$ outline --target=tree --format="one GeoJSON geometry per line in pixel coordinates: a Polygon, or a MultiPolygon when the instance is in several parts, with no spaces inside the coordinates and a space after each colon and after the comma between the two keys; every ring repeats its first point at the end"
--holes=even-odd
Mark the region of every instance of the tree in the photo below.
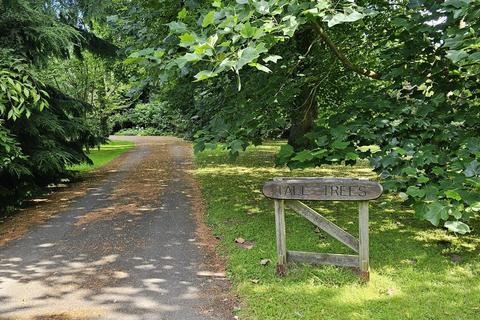
{"type": "Polygon", "coordinates": [[[99,136],[89,125],[86,114],[93,109],[90,104],[68,95],[49,83],[44,76],[51,63],[56,59],[66,59],[75,55],[79,56],[83,48],[92,48],[92,43],[100,47],[99,54],[109,54],[114,48],[88,31],[84,23],[88,13],[84,9],[88,2],[8,0],[0,2],[0,135],[1,139],[0,150],[1,163],[0,170],[0,202],[2,210],[29,195],[33,190],[68,176],[67,165],[90,161],[85,153],[84,148],[105,140],[105,135],[99,136]],[[72,21],[73,17],[85,17],[72,21]]]}
{"type": "MultiPolygon", "coordinates": [[[[368,159],[380,175],[387,190],[396,191],[409,204],[413,205],[419,217],[458,233],[469,232],[466,221],[479,210],[479,132],[478,114],[479,60],[478,36],[480,11],[480,1],[361,1],[357,4],[351,1],[216,1],[209,7],[185,7],[178,11],[177,20],[168,24],[170,32],[163,44],[144,50],[133,52],[130,59],[152,67],[156,72],[149,74],[156,80],[189,73],[194,75],[194,81],[207,83],[206,93],[216,83],[230,84],[235,76],[238,89],[244,88],[251,73],[244,70],[249,67],[271,75],[267,81],[275,82],[283,52],[282,45],[296,41],[301,44],[293,49],[303,79],[292,80],[300,90],[290,94],[295,108],[286,111],[292,132],[299,131],[296,139],[290,139],[291,145],[284,146],[279,155],[279,163],[286,163],[292,167],[313,166],[328,163],[354,164],[360,159],[368,159]],[[326,82],[312,75],[319,70],[327,71],[333,63],[335,67],[326,82]],[[314,63],[305,63],[305,47],[318,54],[314,63]],[[343,79],[331,85],[332,79],[343,79]]],[[[227,102],[227,109],[217,104],[206,109],[217,110],[216,125],[211,124],[200,132],[200,150],[208,145],[208,141],[227,140],[233,154],[243,149],[253,139],[244,132],[253,132],[259,121],[245,121],[253,117],[239,104],[234,116],[227,102]]],[[[256,115],[270,111],[275,104],[267,103],[257,106],[256,115]]]]}

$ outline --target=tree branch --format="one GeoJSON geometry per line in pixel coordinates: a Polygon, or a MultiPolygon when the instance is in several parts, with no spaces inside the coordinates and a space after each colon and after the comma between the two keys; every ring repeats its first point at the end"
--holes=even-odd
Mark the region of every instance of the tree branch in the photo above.
{"type": "Polygon", "coordinates": [[[375,79],[379,79],[381,75],[374,71],[363,68],[353,64],[337,47],[326,33],[318,21],[313,21],[314,28],[321,38],[322,38],[333,53],[342,63],[345,67],[361,75],[369,77],[375,79]]]}

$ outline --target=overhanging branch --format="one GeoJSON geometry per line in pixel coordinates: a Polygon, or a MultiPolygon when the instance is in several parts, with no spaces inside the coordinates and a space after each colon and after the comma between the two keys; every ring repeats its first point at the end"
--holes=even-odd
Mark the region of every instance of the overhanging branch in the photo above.
{"type": "Polygon", "coordinates": [[[345,67],[361,75],[369,77],[375,79],[379,79],[381,75],[374,71],[359,67],[351,62],[337,47],[326,33],[318,21],[313,21],[314,28],[321,38],[322,38],[333,53],[341,62],[345,67]]]}

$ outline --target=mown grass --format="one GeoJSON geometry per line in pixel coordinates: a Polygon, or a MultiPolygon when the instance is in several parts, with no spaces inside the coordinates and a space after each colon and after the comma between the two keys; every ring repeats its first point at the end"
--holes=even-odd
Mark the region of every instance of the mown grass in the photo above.
{"type": "Polygon", "coordinates": [[[106,164],[110,161],[131,149],[134,145],[134,143],[130,141],[111,140],[106,144],[100,146],[99,148],[91,149],[88,155],[93,162],[92,166],[86,163],[79,164],[69,167],[70,170],[81,172],[84,172],[96,169],[106,164]]]}
{"type": "MultiPolygon", "coordinates": [[[[235,162],[230,162],[226,152],[219,149],[207,151],[196,156],[196,176],[200,179],[207,208],[207,221],[216,236],[220,237],[219,252],[227,259],[227,272],[242,303],[242,308],[236,312],[241,319],[480,319],[480,252],[479,221],[472,221],[473,232],[467,236],[458,237],[443,230],[432,228],[428,223],[416,220],[412,211],[401,205],[393,196],[385,195],[370,204],[370,246],[371,282],[363,285],[352,270],[329,266],[290,265],[286,278],[275,277],[276,253],[273,202],[264,198],[260,191],[263,183],[276,176],[351,176],[376,178],[367,166],[344,167],[340,166],[330,166],[319,169],[290,171],[284,168],[275,168],[273,164],[274,155],[279,146],[278,142],[256,147],[250,148],[235,162]],[[251,250],[241,249],[234,241],[238,236],[256,244],[251,250]],[[260,260],[266,258],[271,259],[272,263],[262,267],[260,260]]],[[[348,249],[325,234],[315,232],[314,225],[290,211],[286,211],[287,249],[323,252],[348,253],[348,249]]],[[[309,204],[333,221],[353,234],[357,234],[357,209],[354,203],[315,202],[309,204]]]]}

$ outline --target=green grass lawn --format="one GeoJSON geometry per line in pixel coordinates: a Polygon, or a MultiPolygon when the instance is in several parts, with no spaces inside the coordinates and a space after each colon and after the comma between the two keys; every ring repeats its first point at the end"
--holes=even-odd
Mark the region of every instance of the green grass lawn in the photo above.
{"type": "Polygon", "coordinates": [[[129,141],[121,141],[113,140],[103,145],[101,145],[99,149],[97,148],[91,149],[88,155],[93,162],[93,166],[86,163],[72,166],[68,169],[76,171],[84,172],[96,169],[106,164],[113,159],[119,156],[129,150],[134,146],[134,143],[129,141]]]}
{"type": "MultiPolygon", "coordinates": [[[[236,162],[229,161],[228,154],[220,149],[207,151],[196,156],[196,175],[201,181],[207,208],[207,221],[216,236],[220,237],[219,251],[227,259],[227,272],[243,304],[238,313],[240,319],[337,319],[480,319],[480,252],[479,221],[470,222],[474,231],[466,236],[457,236],[433,227],[426,222],[416,220],[411,209],[402,206],[393,196],[385,195],[370,204],[370,244],[371,282],[363,285],[352,271],[338,267],[324,266],[290,265],[286,278],[275,277],[276,252],[273,201],[265,199],[260,191],[263,183],[276,176],[335,176],[376,177],[367,166],[346,167],[332,166],[315,169],[293,171],[283,168],[275,168],[273,164],[274,155],[279,146],[277,142],[266,145],[248,149],[236,162]],[[239,247],[233,241],[238,237],[254,242],[255,246],[250,251],[239,247]],[[271,259],[272,263],[262,267],[260,260],[266,258],[271,259]]],[[[349,249],[324,233],[316,233],[313,225],[293,212],[286,210],[287,249],[294,250],[341,253],[350,253],[349,249]]],[[[309,202],[311,206],[354,235],[358,233],[357,208],[355,203],[309,202]]]]}

